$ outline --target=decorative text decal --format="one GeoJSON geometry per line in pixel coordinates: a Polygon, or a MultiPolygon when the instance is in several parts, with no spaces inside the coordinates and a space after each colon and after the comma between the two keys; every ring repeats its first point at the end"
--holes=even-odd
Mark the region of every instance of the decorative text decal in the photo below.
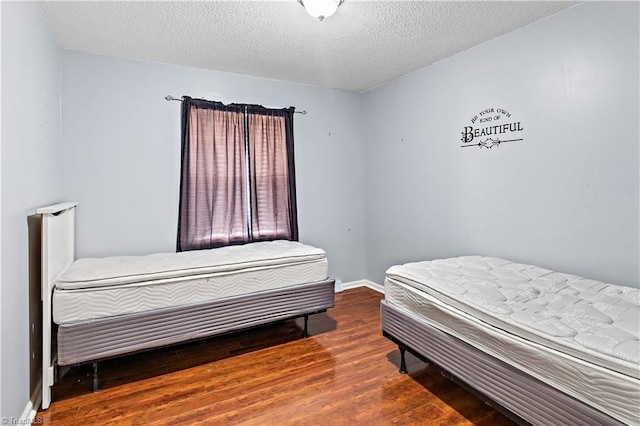
{"type": "Polygon", "coordinates": [[[524,129],[521,122],[512,119],[512,114],[501,108],[488,108],[476,114],[470,121],[472,125],[464,127],[461,139],[462,143],[461,147],[467,147],[492,148],[506,142],[524,141],[520,134],[524,129]]]}

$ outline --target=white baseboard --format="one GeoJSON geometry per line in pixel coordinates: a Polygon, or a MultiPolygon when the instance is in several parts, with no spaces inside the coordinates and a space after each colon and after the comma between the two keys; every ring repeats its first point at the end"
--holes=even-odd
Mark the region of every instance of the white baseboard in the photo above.
{"type": "Polygon", "coordinates": [[[361,287],[367,287],[380,293],[384,293],[384,287],[379,284],[366,279],[361,280],[353,281],[342,284],[343,289],[347,290],[348,289],[356,288],[361,287]]]}
{"type": "Polygon", "coordinates": [[[40,380],[37,385],[20,418],[19,424],[24,425],[30,425],[35,419],[36,414],[41,402],[41,395],[42,383],[40,380]]]}

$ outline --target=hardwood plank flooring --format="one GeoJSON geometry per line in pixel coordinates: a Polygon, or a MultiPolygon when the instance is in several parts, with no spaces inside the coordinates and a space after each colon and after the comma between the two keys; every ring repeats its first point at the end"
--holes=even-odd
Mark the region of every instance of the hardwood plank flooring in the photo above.
{"type": "Polygon", "coordinates": [[[91,364],[72,368],[53,388],[53,401],[48,410],[38,412],[36,422],[45,425],[161,425],[224,424],[269,425],[381,425],[393,424],[434,425],[512,425],[511,421],[416,358],[407,355],[409,375],[401,375],[398,371],[400,357],[397,346],[380,335],[379,306],[382,295],[367,288],[356,288],[336,295],[336,307],[325,313],[312,316],[309,321],[310,339],[301,339],[302,319],[291,320],[238,333],[106,361],[99,365],[101,391],[91,392],[91,364]]]}

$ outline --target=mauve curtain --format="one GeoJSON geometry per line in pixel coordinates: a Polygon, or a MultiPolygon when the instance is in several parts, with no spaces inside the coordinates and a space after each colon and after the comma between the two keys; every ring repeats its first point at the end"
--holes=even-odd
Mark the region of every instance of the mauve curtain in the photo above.
{"type": "Polygon", "coordinates": [[[182,105],[182,140],[181,185],[177,249],[179,251],[217,247],[245,242],[250,239],[247,222],[246,159],[243,108],[224,105],[220,103],[193,99],[185,96],[182,105]]]}
{"type": "Polygon", "coordinates": [[[211,248],[254,241],[281,239],[298,240],[294,154],[293,145],[293,107],[286,109],[270,109],[254,105],[225,105],[221,103],[183,97],[182,110],[182,140],[181,181],[177,247],[177,251],[211,248]]]}
{"type": "Polygon", "coordinates": [[[298,236],[293,141],[293,108],[276,110],[255,106],[247,107],[249,139],[251,209],[251,232],[253,241],[281,239],[298,240],[298,236]]]}

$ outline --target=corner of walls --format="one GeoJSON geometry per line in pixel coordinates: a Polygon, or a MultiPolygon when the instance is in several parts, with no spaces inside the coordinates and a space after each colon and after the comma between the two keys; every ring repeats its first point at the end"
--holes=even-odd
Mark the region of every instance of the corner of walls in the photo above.
{"type": "Polygon", "coordinates": [[[360,156],[363,162],[362,173],[361,191],[362,197],[362,214],[361,219],[363,236],[362,239],[362,246],[361,250],[363,255],[363,263],[360,277],[364,279],[368,279],[368,253],[369,239],[368,234],[369,225],[367,220],[368,216],[367,211],[368,184],[367,149],[367,141],[365,135],[366,99],[365,101],[366,93],[359,93],[359,128],[360,150],[360,156]]]}
{"type": "Polygon", "coordinates": [[[28,240],[27,216],[34,213],[37,207],[58,201],[61,193],[60,176],[60,76],[59,71],[60,53],[55,39],[38,2],[1,2],[2,36],[2,110],[2,143],[0,149],[0,228],[1,232],[0,267],[2,284],[0,302],[0,356],[2,360],[0,374],[0,408],[3,421],[24,423],[23,415],[32,413],[34,402],[30,401],[37,372],[32,369],[30,352],[28,240]]]}
{"type": "Polygon", "coordinates": [[[373,254],[372,245],[374,241],[373,235],[377,232],[371,222],[372,217],[374,213],[371,209],[374,205],[372,200],[373,196],[374,185],[372,184],[375,180],[375,171],[371,165],[372,163],[371,156],[374,149],[375,140],[369,132],[368,118],[371,115],[370,110],[371,94],[377,90],[377,88],[367,92],[361,93],[361,106],[362,104],[361,123],[362,155],[365,163],[363,192],[364,196],[364,215],[363,220],[366,231],[365,236],[365,272],[363,276],[364,279],[376,282],[375,275],[371,272],[372,266],[372,258],[373,254]]]}

